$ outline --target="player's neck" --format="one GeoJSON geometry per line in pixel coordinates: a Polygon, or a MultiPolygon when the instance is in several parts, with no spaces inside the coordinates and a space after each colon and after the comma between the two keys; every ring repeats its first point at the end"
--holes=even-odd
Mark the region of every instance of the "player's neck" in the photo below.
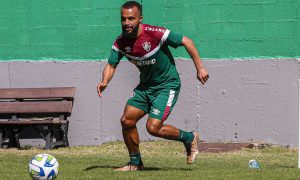
{"type": "Polygon", "coordinates": [[[137,38],[136,36],[137,39],[142,33],[143,29],[143,24],[141,23],[140,22],[137,34],[137,38]]]}

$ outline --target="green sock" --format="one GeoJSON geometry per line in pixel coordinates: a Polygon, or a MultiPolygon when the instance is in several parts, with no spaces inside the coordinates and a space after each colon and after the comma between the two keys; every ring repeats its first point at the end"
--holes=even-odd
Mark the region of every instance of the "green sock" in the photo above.
{"type": "Polygon", "coordinates": [[[192,142],[194,138],[194,134],[191,132],[187,132],[180,129],[179,128],[180,133],[179,134],[178,141],[180,141],[184,143],[185,144],[191,143],[192,142]]]}
{"type": "Polygon", "coordinates": [[[130,163],[136,166],[144,165],[143,164],[141,158],[141,157],[140,153],[134,153],[136,154],[132,154],[128,155],[130,156],[130,163]]]}

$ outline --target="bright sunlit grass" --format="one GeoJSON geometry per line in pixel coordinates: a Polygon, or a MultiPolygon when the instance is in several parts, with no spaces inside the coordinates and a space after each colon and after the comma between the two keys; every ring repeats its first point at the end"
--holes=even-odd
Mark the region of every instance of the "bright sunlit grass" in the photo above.
{"type": "Polygon", "coordinates": [[[20,179],[25,180],[30,178],[27,171],[29,161],[34,155],[42,153],[47,153],[55,156],[59,163],[59,171],[58,180],[71,179],[149,179],[157,180],[160,179],[300,179],[300,171],[297,167],[297,150],[277,147],[273,147],[262,149],[245,149],[237,152],[223,153],[201,153],[194,165],[187,165],[184,152],[184,148],[181,143],[170,141],[156,141],[154,142],[142,142],[140,146],[143,160],[146,170],[139,172],[114,172],[113,168],[125,165],[128,160],[128,154],[123,142],[116,142],[104,144],[100,146],[62,148],[49,151],[33,148],[27,150],[7,149],[0,150],[0,179],[20,179]],[[251,169],[247,166],[250,159],[256,159],[261,165],[261,170],[251,169]]]}

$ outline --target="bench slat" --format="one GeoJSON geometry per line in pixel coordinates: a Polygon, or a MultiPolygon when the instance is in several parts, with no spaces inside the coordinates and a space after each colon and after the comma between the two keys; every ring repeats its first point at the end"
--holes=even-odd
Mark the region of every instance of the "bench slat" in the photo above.
{"type": "Polygon", "coordinates": [[[71,113],[72,109],[72,102],[70,101],[48,101],[36,102],[32,101],[34,102],[0,102],[0,114],[16,114],[20,113],[27,114],[34,113],[38,114],[43,113],[71,113]]]}
{"type": "Polygon", "coordinates": [[[60,98],[73,99],[74,97],[75,91],[75,87],[58,87],[56,88],[15,88],[7,89],[9,88],[0,89],[0,99],[29,99],[48,98],[60,98]]]}

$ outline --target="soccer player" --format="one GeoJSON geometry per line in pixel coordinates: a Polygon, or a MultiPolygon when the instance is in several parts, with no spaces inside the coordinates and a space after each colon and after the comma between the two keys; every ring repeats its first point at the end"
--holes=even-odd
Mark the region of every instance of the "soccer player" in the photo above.
{"type": "Polygon", "coordinates": [[[169,46],[176,48],[179,46],[184,46],[194,62],[197,72],[197,77],[203,85],[208,80],[209,76],[207,71],[201,61],[197,50],[192,40],[185,36],[181,35],[162,27],[154,26],[142,23],[142,7],[138,2],[132,1],[127,1],[121,7],[121,16],[122,34],[114,41],[108,63],[103,70],[102,81],[97,85],[97,90],[100,97],[115,73],[116,68],[123,55],[140,70],[140,82],[134,90],[132,95],[128,100],[121,118],[122,131],[124,140],[129,153],[130,162],[123,167],[115,169],[117,171],[135,171],[144,169],[139,148],[139,137],[136,124],[145,114],[149,114],[146,125],[147,130],[151,135],[165,139],[181,141],[185,145],[187,156],[187,163],[190,164],[194,162],[198,153],[199,132],[186,132],[171,125],[163,124],[172,110],[177,100],[179,94],[181,83],[179,75],[176,69],[174,59],[169,49],[169,46]]]}

